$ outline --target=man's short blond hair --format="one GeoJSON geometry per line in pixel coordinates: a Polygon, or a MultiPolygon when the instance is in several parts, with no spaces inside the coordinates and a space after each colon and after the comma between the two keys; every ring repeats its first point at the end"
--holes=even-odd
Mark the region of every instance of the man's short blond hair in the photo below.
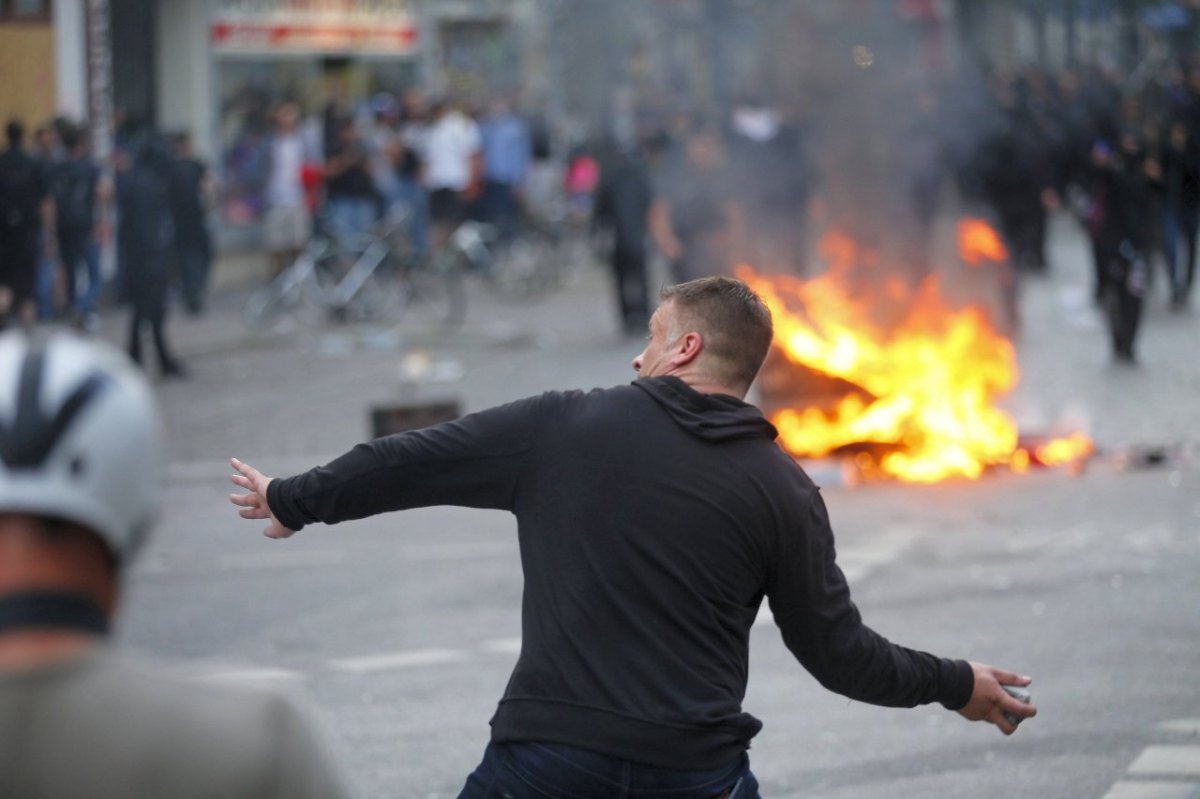
{"type": "Polygon", "coordinates": [[[666,287],[659,293],[662,303],[671,302],[676,310],[676,324],[684,328],[673,332],[672,339],[692,330],[701,333],[705,343],[704,352],[712,362],[715,376],[728,383],[748,388],[758,373],[768,353],[773,337],[773,324],[770,310],[758,295],[744,282],[730,277],[706,277],[666,287]]]}

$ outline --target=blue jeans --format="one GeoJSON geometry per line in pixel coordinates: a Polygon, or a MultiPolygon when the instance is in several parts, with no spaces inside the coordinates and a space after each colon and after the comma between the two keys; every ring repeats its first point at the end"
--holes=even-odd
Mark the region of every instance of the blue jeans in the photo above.
{"type": "Polygon", "coordinates": [[[371,198],[344,197],[328,200],[328,213],[331,232],[336,238],[351,237],[363,234],[369,231],[377,216],[375,203],[371,198]]]}
{"type": "Polygon", "coordinates": [[[1190,291],[1194,278],[1197,259],[1197,238],[1200,233],[1200,213],[1193,207],[1167,208],[1165,216],[1164,254],[1172,298],[1177,301],[1184,299],[1190,291]],[[1180,251],[1186,247],[1186,258],[1180,251]]]}
{"type": "MultiPolygon", "coordinates": [[[[61,262],[65,281],[65,312],[73,309],[84,314],[91,313],[96,310],[102,286],[100,245],[94,233],[88,233],[60,239],[58,243],[58,260],[42,256],[39,263],[36,287],[39,317],[43,319],[52,319],[58,311],[54,306],[54,289],[58,267],[61,262]],[[79,268],[81,264],[86,268],[87,290],[81,294],[78,288],[79,268]]],[[[42,235],[43,251],[45,239],[42,235]]]]}
{"type": "Polygon", "coordinates": [[[681,771],[645,765],[561,744],[523,742],[488,745],[481,763],[468,778],[458,799],[719,799],[759,799],[758,784],[749,767],[749,757],[744,754],[736,761],[721,768],[705,771],[681,771]]]}
{"type": "Polygon", "coordinates": [[[400,178],[396,184],[392,202],[403,203],[408,209],[408,231],[413,251],[417,256],[424,256],[428,251],[428,236],[429,220],[428,193],[417,181],[407,178],[400,178]]]}
{"type": "Polygon", "coordinates": [[[103,286],[103,280],[101,272],[101,250],[98,238],[92,234],[86,243],[84,258],[86,267],[87,283],[87,290],[78,298],[78,308],[83,313],[91,313],[96,310],[103,286]]]}

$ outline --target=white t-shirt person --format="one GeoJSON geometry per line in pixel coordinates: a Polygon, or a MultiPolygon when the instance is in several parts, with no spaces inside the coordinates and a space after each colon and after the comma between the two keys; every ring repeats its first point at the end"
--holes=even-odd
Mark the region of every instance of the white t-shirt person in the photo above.
{"type": "Polygon", "coordinates": [[[469,117],[457,111],[450,111],[430,124],[425,135],[424,145],[426,161],[426,187],[431,191],[448,189],[460,193],[469,186],[472,177],[471,158],[481,149],[481,137],[478,125],[469,117]]]}

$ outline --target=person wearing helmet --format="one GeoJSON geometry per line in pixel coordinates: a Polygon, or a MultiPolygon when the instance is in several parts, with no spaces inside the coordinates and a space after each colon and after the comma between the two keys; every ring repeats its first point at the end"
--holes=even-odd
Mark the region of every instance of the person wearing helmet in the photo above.
{"type": "Polygon", "coordinates": [[[301,705],[276,690],[217,684],[184,678],[116,651],[105,639],[117,609],[122,576],[148,535],[158,509],[165,451],[156,401],[141,373],[116,349],[62,332],[39,338],[11,331],[0,336],[0,796],[106,799],[120,797],[346,797],[342,778],[301,705]]]}

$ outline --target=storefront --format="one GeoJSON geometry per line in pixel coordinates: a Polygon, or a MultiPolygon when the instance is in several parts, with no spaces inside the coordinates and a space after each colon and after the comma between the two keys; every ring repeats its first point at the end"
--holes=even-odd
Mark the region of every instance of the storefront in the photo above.
{"type": "Polygon", "coordinates": [[[0,0],[0,75],[4,75],[5,89],[0,94],[0,117],[5,121],[11,118],[22,119],[31,128],[48,120],[55,113],[56,82],[54,29],[52,25],[52,5],[50,0],[0,0]]]}
{"type": "Polygon", "coordinates": [[[265,145],[271,110],[282,100],[298,101],[319,139],[319,120],[332,105],[344,113],[352,113],[380,91],[396,94],[419,81],[420,38],[409,0],[207,0],[206,4],[187,0],[162,0],[159,18],[159,118],[163,128],[191,130],[202,155],[215,167],[221,188],[220,227],[224,242],[253,244],[263,209],[262,193],[266,178],[265,145]]]}

